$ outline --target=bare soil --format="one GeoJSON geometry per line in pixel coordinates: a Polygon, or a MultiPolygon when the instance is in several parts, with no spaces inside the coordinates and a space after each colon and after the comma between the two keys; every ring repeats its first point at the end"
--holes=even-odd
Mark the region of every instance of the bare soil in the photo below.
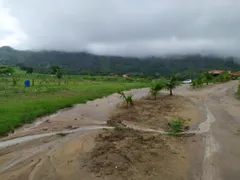
{"type": "Polygon", "coordinates": [[[162,135],[154,133],[139,132],[125,127],[122,125],[129,123],[133,123],[153,128],[158,128],[167,129],[169,121],[177,118],[190,119],[189,126],[193,121],[195,122],[199,120],[199,113],[195,104],[188,99],[182,96],[159,95],[156,101],[149,98],[144,98],[134,101],[134,106],[127,107],[124,103],[119,104],[108,122],[109,125],[116,126],[115,131],[106,131],[103,133],[98,135],[95,140],[95,146],[85,161],[87,162],[85,168],[96,176],[102,179],[161,179],[172,180],[176,179],[183,180],[188,178],[188,158],[184,148],[187,141],[188,137],[174,137],[167,135],[162,135]]]}
{"type": "Polygon", "coordinates": [[[138,125],[145,126],[155,129],[165,129],[165,130],[169,128],[168,123],[171,121],[179,118],[189,120],[186,125],[194,124],[199,121],[200,117],[199,111],[196,105],[189,99],[185,97],[176,95],[175,96],[163,95],[159,95],[155,101],[149,97],[134,101],[134,106],[127,107],[123,103],[118,105],[118,106],[108,122],[108,124],[113,125],[124,123],[123,124],[133,123],[138,125]]]}
{"type": "Polygon", "coordinates": [[[159,180],[157,179],[174,180],[176,179],[183,180],[187,179],[188,168],[187,161],[187,156],[184,147],[186,140],[183,136],[178,138],[165,135],[161,135],[152,133],[145,133],[123,128],[125,129],[117,129],[114,131],[107,131],[101,134],[95,139],[96,143],[94,148],[86,160],[85,170],[86,169],[101,179],[113,179],[120,180],[124,179],[128,180],[133,179],[146,180],[144,179],[159,180]]]}

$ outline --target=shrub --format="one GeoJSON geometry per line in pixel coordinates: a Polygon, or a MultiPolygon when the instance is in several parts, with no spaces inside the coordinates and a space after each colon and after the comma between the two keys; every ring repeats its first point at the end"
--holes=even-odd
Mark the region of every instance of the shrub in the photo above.
{"type": "Polygon", "coordinates": [[[223,72],[217,77],[217,81],[220,83],[226,82],[231,80],[231,74],[230,76],[228,72],[223,72]]]}
{"type": "Polygon", "coordinates": [[[185,124],[187,120],[181,118],[177,118],[179,119],[173,120],[172,121],[168,123],[169,127],[169,131],[168,132],[173,135],[176,135],[182,132],[183,132],[184,128],[185,128],[185,124]]]}
{"type": "Polygon", "coordinates": [[[195,88],[197,87],[197,83],[196,80],[192,80],[191,85],[194,89],[195,88]]]}

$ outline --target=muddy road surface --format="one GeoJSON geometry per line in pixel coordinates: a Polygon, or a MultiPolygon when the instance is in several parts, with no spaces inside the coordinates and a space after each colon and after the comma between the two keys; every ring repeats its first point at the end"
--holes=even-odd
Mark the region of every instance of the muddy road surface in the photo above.
{"type": "Polygon", "coordinates": [[[191,145],[191,148],[195,149],[195,158],[192,159],[192,167],[196,167],[195,170],[199,167],[199,155],[203,154],[202,170],[202,174],[199,178],[203,180],[236,180],[240,179],[240,144],[239,142],[240,138],[239,134],[240,130],[240,110],[239,112],[240,105],[240,101],[235,98],[235,92],[237,91],[238,81],[233,81],[218,85],[212,85],[204,87],[201,89],[192,90],[188,91],[181,91],[180,94],[190,97],[197,97],[196,103],[203,102],[207,106],[206,113],[210,123],[204,124],[206,132],[200,135],[203,142],[204,147],[197,143],[195,147],[191,145]],[[200,152],[203,147],[204,149],[204,153],[200,152]]]}
{"type": "MultiPolygon", "coordinates": [[[[120,107],[116,107],[121,100],[118,94],[115,94],[83,104],[77,105],[70,109],[62,110],[53,115],[40,118],[33,123],[23,126],[8,136],[0,139],[0,180],[35,180],[80,179],[87,180],[128,179],[162,179],[173,180],[177,179],[188,180],[240,180],[240,174],[240,101],[234,98],[238,83],[236,80],[227,83],[207,86],[194,90],[187,85],[180,86],[175,91],[175,98],[167,96],[164,91],[157,101],[145,99],[137,101],[134,108],[125,109],[120,107]],[[168,122],[177,116],[192,120],[189,123],[190,128],[183,137],[172,137],[165,134],[168,122]],[[121,122],[134,129],[126,129],[109,127],[106,123],[112,119],[121,122]],[[188,137],[192,132],[196,135],[188,137]]],[[[136,99],[142,98],[148,95],[148,88],[131,90],[127,93],[134,93],[136,99]]]]}

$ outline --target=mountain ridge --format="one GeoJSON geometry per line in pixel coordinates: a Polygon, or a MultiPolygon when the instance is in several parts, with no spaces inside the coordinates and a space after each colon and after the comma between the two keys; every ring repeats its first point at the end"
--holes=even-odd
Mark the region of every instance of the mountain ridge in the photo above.
{"type": "Polygon", "coordinates": [[[236,71],[240,71],[240,64],[237,63],[238,59],[233,57],[225,57],[210,55],[192,54],[194,55],[181,55],[161,56],[157,57],[151,56],[143,58],[133,57],[111,56],[96,55],[85,52],[76,52],[54,51],[41,51],[19,50],[14,49],[9,46],[0,47],[0,64],[4,65],[33,67],[35,72],[44,73],[49,73],[51,66],[59,65],[65,74],[81,74],[106,75],[112,73],[125,74],[123,73],[141,74],[150,75],[155,74],[159,74],[163,76],[170,76],[172,73],[179,72],[187,77],[195,75],[207,70],[218,69],[223,69],[236,71]]]}

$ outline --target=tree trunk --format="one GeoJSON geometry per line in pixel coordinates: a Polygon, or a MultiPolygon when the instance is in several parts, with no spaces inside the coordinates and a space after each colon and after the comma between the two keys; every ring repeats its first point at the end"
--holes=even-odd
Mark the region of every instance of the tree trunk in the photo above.
{"type": "Polygon", "coordinates": [[[169,90],[170,92],[171,97],[173,95],[172,90],[172,88],[170,88],[169,90]]]}

